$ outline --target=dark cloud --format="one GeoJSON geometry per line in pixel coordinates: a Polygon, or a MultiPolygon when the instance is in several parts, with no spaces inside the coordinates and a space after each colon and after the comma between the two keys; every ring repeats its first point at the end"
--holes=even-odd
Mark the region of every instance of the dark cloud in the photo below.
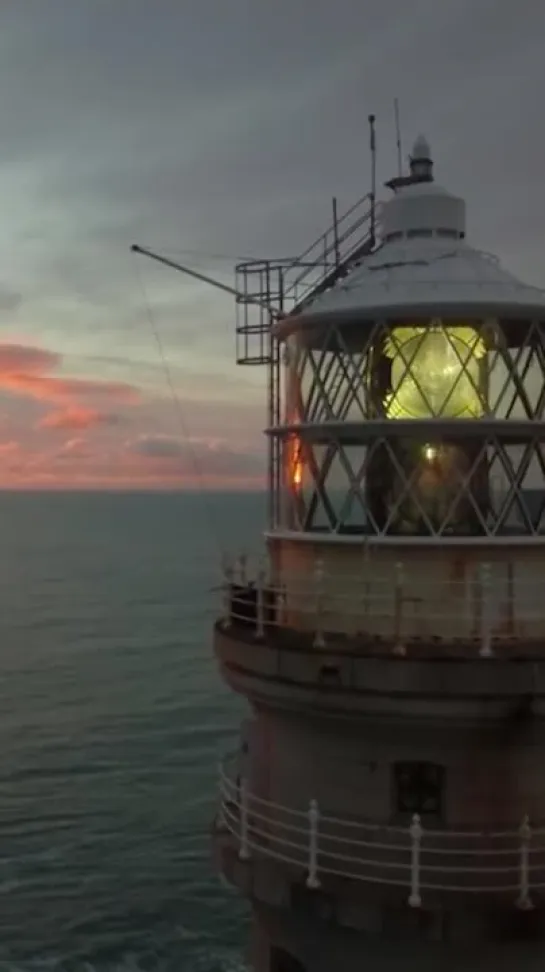
{"type": "Polygon", "coordinates": [[[153,460],[175,460],[181,475],[202,475],[206,477],[229,477],[236,476],[262,478],[264,471],[264,462],[262,456],[254,452],[234,449],[224,442],[187,440],[164,434],[151,434],[141,436],[127,445],[128,451],[153,460]]]}
{"type": "Polygon", "coordinates": [[[129,449],[141,455],[165,458],[181,457],[187,449],[182,442],[178,438],[163,434],[148,435],[141,436],[135,441],[129,444],[129,449]]]}

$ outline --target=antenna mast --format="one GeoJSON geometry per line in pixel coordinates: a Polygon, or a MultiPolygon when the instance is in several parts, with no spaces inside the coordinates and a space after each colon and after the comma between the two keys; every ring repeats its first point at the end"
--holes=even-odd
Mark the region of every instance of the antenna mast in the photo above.
{"type": "Polygon", "coordinates": [[[238,302],[250,303],[262,309],[275,318],[280,318],[284,316],[281,310],[271,305],[266,301],[244,293],[218,280],[172,260],[139,245],[133,244],[130,251],[151,259],[166,266],[234,296],[238,302]]]}
{"type": "Polygon", "coordinates": [[[402,149],[400,125],[399,104],[397,96],[394,100],[394,115],[395,119],[396,141],[398,164],[398,176],[402,178],[402,149]]]}
{"type": "Polygon", "coordinates": [[[368,117],[370,132],[371,173],[371,209],[370,232],[370,238],[371,246],[374,247],[376,239],[376,146],[375,123],[375,115],[371,113],[368,117]]]}

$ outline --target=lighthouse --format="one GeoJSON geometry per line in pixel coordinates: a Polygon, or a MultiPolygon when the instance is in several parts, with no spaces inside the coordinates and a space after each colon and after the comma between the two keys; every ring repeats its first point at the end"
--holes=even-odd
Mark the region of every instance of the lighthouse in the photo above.
{"type": "Polygon", "coordinates": [[[225,566],[223,612],[214,629],[215,653],[225,682],[250,703],[237,748],[220,766],[220,807],[213,829],[214,856],[221,872],[249,901],[253,917],[250,963],[255,972],[406,972],[541,969],[545,918],[545,292],[517,281],[493,255],[472,247],[466,236],[465,201],[435,183],[431,147],[422,136],[415,142],[408,173],[388,182],[389,198],[375,211],[375,196],[365,197],[297,261],[256,262],[238,267],[240,362],[268,367],[269,518],[261,558],[253,567],[244,557],[225,566]]]}

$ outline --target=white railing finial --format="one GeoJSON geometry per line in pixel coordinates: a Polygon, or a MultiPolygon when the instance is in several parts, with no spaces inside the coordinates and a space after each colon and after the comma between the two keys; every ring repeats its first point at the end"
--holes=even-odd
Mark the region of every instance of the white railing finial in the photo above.
{"type": "Polygon", "coordinates": [[[403,657],[406,653],[406,649],[403,638],[403,618],[404,596],[404,572],[402,562],[397,562],[395,566],[394,610],[394,643],[393,650],[394,654],[403,657]]]}
{"type": "Polygon", "coordinates": [[[223,615],[222,624],[223,628],[229,628],[232,623],[232,603],[233,581],[233,567],[229,561],[225,559],[223,567],[223,577],[222,581],[223,597],[223,615]]]}
{"type": "Polygon", "coordinates": [[[420,882],[420,865],[421,845],[423,830],[421,824],[421,820],[419,814],[414,814],[410,827],[411,845],[411,888],[408,903],[411,908],[419,908],[421,905],[420,882]]]}
{"type": "Polygon", "coordinates": [[[242,861],[250,859],[249,840],[248,787],[246,779],[242,778],[240,781],[240,838],[239,857],[242,861]]]}
{"type": "Polygon", "coordinates": [[[315,596],[315,613],[316,617],[315,624],[314,647],[320,649],[325,648],[325,641],[323,629],[323,618],[325,573],[323,560],[318,560],[316,563],[314,576],[315,596]]]}
{"type": "Polygon", "coordinates": [[[257,640],[263,640],[265,635],[265,599],[266,577],[266,570],[262,564],[258,571],[256,581],[256,625],[255,636],[257,640]]]}
{"type": "Polygon", "coordinates": [[[316,799],[311,799],[309,806],[308,816],[309,822],[309,851],[308,874],[306,884],[309,889],[318,889],[320,886],[320,881],[318,877],[318,849],[319,827],[319,808],[316,799]]]}
{"type": "Polygon", "coordinates": [[[491,608],[492,604],[491,595],[491,571],[489,563],[482,563],[480,566],[481,610],[480,657],[491,657],[493,653],[491,641],[491,608]]]}
{"type": "Polygon", "coordinates": [[[531,828],[527,814],[523,819],[519,830],[520,838],[519,886],[519,894],[517,900],[517,907],[523,910],[532,910],[533,906],[530,895],[530,870],[529,859],[531,836],[531,828]]]}

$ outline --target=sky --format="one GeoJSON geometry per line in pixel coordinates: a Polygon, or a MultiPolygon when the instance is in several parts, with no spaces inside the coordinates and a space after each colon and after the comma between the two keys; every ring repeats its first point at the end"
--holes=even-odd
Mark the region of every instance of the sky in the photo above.
{"type": "Polygon", "coordinates": [[[229,296],[130,253],[131,243],[148,246],[231,284],[236,259],[296,254],[328,226],[332,195],[344,209],[370,188],[367,115],[377,114],[378,175],[384,181],[397,171],[392,101],[399,97],[404,156],[421,131],[431,142],[438,181],[467,198],[469,241],[495,253],[523,279],[545,287],[545,261],[543,256],[545,141],[541,104],[545,80],[545,6],[533,0],[443,0],[188,0],[2,0],[0,18],[0,488],[236,488],[261,484],[264,470],[265,370],[235,366],[235,307],[229,296]]]}

